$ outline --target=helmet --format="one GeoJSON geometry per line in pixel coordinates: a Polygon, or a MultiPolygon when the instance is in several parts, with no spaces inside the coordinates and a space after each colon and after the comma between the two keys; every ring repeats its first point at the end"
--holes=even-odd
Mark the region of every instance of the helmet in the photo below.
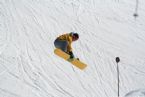
{"type": "Polygon", "coordinates": [[[74,32],[71,32],[70,35],[74,37],[75,37],[76,40],[79,39],[79,34],[74,32]]]}
{"type": "Polygon", "coordinates": [[[79,37],[78,33],[74,33],[73,36],[78,39],[79,39],[79,37]]]}

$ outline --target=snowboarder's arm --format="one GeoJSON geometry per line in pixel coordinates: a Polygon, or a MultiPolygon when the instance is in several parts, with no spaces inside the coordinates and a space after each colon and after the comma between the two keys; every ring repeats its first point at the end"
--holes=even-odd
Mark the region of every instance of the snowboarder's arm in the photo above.
{"type": "Polygon", "coordinates": [[[72,37],[69,36],[68,39],[68,44],[67,51],[70,52],[72,51],[71,42],[72,44],[72,37]]]}
{"type": "Polygon", "coordinates": [[[68,44],[67,51],[69,52],[73,51],[72,50],[71,44],[68,44]]]}
{"type": "Polygon", "coordinates": [[[74,55],[72,51],[71,44],[69,44],[67,49],[68,51],[69,56],[70,54],[70,58],[74,58],[74,55]]]}
{"type": "Polygon", "coordinates": [[[70,56],[70,58],[74,58],[74,54],[73,54],[71,45],[72,41],[72,37],[70,35],[68,38],[68,44],[67,51],[70,56]]]}

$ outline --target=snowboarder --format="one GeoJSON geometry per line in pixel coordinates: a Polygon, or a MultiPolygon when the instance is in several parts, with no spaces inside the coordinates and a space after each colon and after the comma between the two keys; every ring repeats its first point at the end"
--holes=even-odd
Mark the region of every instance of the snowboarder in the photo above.
{"type": "Polygon", "coordinates": [[[71,43],[79,39],[79,34],[74,32],[69,32],[71,33],[68,33],[61,35],[58,37],[57,38],[54,42],[55,47],[59,49],[60,49],[66,53],[70,55],[70,59],[74,58],[74,55],[72,50],[71,43]]]}

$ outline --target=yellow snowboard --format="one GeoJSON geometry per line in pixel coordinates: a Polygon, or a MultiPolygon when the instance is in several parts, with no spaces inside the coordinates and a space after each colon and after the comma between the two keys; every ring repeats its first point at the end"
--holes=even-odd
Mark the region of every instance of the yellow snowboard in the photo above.
{"type": "Polygon", "coordinates": [[[82,70],[86,68],[84,67],[88,66],[79,60],[77,59],[72,59],[72,60],[68,58],[71,56],[59,49],[56,49],[55,48],[54,53],[60,57],[61,57],[67,61],[71,63],[75,66],[82,70]]]}

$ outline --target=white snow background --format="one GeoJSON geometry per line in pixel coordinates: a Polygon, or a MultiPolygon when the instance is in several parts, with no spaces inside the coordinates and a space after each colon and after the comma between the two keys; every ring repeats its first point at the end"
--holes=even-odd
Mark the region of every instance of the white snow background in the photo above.
{"type": "Polygon", "coordinates": [[[136,5],[137,0],[0,0],[0,97],[117,97],[117,74],[115,58],[120,57],[119,69],[120,71],[120,97],[145,97],[145,0],[138,0],[139,3],[136,5]],[[88,65],[86,69],[82,71],[54,54],[54,41],[59,35],[73,31],[79,33],[80,39],[72,44],[73,49],[75,56],[80,58],[80,60],[88,65]],[[138,17],[134,17],[135,10],[137,11],[138,17]],[[138,9],[136,9],[137,5],[138,9]]]}

